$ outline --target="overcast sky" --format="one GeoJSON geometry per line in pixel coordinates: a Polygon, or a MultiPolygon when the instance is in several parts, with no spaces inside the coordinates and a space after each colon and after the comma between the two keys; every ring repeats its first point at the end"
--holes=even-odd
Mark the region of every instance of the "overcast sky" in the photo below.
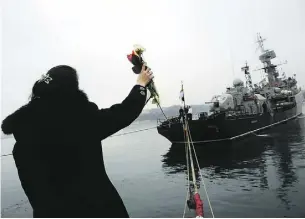
{"type": "MultiPolygon", "coordinates": [[[[133,44],[140,43],[148,50],[144,55],[155,74],[155,81],[161,97],[161,105],[166,106],[179,103],[179,93],[182,79],[185,85],[186,99],[189,104],[199,104],[210,100],[213,95],[225,91],[226,86],[231,85],[234,78],[238,77],[244,80],[244,76],[240,70],[247,59],[252,70],[261,66],[258,58],[259,52],[255,43],[257,31],[268,40],[264,43],[267,49],[274,49],[278,57],[277,63],[287,60],[288,64],[280,67],[289,75],[296,74],[300,86],[305,85],[305,0],[225,0],[221,1],[213,0],[183,0],[140,0],[136,1],[100,0],[2,0],[2,35],[2,116],[6,116],[27,102],[33,84],[42,74],[55,65],[66,64],[76,68],[79,73],[81,87],[88,94],[89,98],[101,107],[108,107],[123,100],[135,83],[136,77],[125,55],[131,52],[133,44]]],[[[252,77],[254,82],[261,79],[261,73],[253,70],[252,77]]],[[[155,106],[150,104],[147,108],[155,106]]]]}

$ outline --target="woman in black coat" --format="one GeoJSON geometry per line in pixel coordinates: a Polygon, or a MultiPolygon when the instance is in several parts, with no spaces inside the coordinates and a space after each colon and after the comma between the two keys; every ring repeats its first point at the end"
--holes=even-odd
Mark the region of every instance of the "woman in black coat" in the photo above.
{"type": "MultiPolygon", "coordinates": [[[[106,109],[99,109],[96,104],[89,101],[85,93],[79,89],[77,72],[69,66],[58,66],[49,70],[45,76],[34,84],[30,102],[6,118],[2,124],[2,131],[6,134],[13,134],[16,140],[13,151],[13,155],[21,183],[32,207],[34,217],[97,217],[118,218],[129,217],[122,200],[107,175],[104,165],[101,141],[109,136],[131,124],[141,113],[145,105],[147,92],[146,86],[153,77],[149,69],[145,70],[144,66],[138,77],[137,83],[123,102],[106,109]]],[[[113,87],[113,91],[118,88],[113,87]]]]}

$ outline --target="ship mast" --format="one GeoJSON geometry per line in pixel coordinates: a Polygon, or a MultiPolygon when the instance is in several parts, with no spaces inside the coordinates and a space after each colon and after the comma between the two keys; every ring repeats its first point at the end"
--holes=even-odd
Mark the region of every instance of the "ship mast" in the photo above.
{"type": "Polygon", "coordinates": [[[267,39],[263,39],[258,32],[257,37],[257,42],[261,51],[262,54],[259,56],[259,60],[263,63],[264,67],[261,69],[264,69],[265,73],[267,74],[268,80],[270,86],[276,86],[278,79],[279,74],[276,68],[278,66],[271,63],[272,58],[273,59],[276,58],[276,54],[275,54],[274,50],[269,50],[264,48],[264,44],[262,43],[267,39]]]}
{"type": "Polygon", "coordinates": [[[253,91],[253,88],[251,75],[249,71],[249,67],[246,61],[244,68],[243,66],[241,69],[244,73],[246,78],[246,86],[251,90],[249,91],[253,91]]]}
{"type": "Polygon", "coordinates": [[[259,48],[260,48],[262,53],[266,52],[265,48],[264,50],[264,46],[263,42],[267,39],[263,39],[260,35],[261,34],[257,33],[257,43],[259,44],[259,48]]]}

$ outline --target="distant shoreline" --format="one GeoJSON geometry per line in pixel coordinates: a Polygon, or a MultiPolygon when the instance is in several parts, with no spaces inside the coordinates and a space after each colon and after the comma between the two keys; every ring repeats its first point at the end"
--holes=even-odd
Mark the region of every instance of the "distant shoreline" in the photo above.
{"type": "MultiPolygon", "coordinates": [[[[152,109],[148,109],[143,111],[136,121],[155,121],[159,119],[165,119],[164,116],[159,108],[154,108],[152,109]]],[[[179,114],[180,105],[172,105],[174,106],[166,107],[162,108],[164,112],[167,117],[171,117],[178,116],[179,114]]],[[[209,106],[204,104],[200,105],[191,105],[193,114],[198,114],[201,112],[206,112],[209,110],[209,106]]]]}

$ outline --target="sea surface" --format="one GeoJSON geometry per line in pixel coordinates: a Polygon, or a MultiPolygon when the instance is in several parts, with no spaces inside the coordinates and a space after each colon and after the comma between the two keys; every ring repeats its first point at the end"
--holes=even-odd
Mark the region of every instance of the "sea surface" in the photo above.
{"type": "MultiPolygon", "coordinates": [[[[301,116],[296,119],[264,132],[230,143],[196,145],[197,155],[215,217],[305,217],[305,118],[301,116]]],[[[131,134],[111,137],[103,141],[103,147],[105,163],[108,174],[121,196],[131,217],[182,217],[184,210],[187,188],[184,145],[180,144],[172,145],[167,140],[157,133],[156,128],[131,134]]],[[[32,217],[32,210],[20,185],[15,166],[12,156],[1,157],[1,217],[32,217]]],[[[156,126],[156,122],[137,122],[119,133],[123,133],[156,126]]],[[[1,155],[11,153],[14,143],[14,138],[1,139],[1,155]]],[[[205,217],[212,217],[203,186],[201,181],[200,195],[204,202],[205,217]]],[[[195,217],[194,211],[186,209],[186,217],[195,217]]],[[[199,170],[195,171],[199,176],[199,170]]]]}

